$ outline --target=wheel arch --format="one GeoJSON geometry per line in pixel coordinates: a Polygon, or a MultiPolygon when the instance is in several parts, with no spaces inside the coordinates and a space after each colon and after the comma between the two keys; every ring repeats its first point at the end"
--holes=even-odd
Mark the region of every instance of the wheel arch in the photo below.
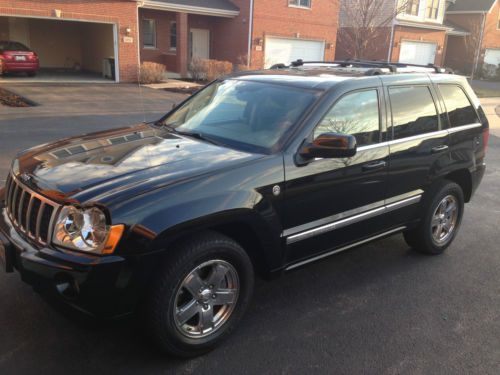
{"type": "Polygon", "coordinates": [[[273,273],[273,270],[278,269],[282,266],[283,258],[283,249],[281,245],[280,237],[275,235],[281,229],[274,228],[255,212],[251,210],[235,210],[237,211],[220,213],[201,218],[169,228],[157,236],[154,246],[156,248],[161,248],[164,253],[168,255],[168,249],[175,245],[175,244],[195,235],[207,231],[213,231],[224,235],[232,239],[240,245],[250,257],[257,273],[264,278],[270,278],[273,273]]]}
{"type": "Polygon", "coordinates": [[[462,169],[451,172],[443,177],[446,179],[452,181],[459,185],[462,189],[464,196],[464,201],[469,202],[471,198],[472,194],[472,177],[470,171],[467,169],[462,169]]]}

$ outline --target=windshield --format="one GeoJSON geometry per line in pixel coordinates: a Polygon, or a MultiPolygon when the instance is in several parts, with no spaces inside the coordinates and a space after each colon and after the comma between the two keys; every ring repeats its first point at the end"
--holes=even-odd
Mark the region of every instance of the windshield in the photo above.
{"type": "Polygon", "coordinates": [[[163,124],[179,132],[191,133],[208,138],[214,139],[230,147],[241,148],[255,152],[270,152],[284,135],[298,120],[319,94],[315,92],[272,84],[237,80],[226,80],[219,82],[215,82],[194,96],[178,109],[163,120],[163,124]]]}

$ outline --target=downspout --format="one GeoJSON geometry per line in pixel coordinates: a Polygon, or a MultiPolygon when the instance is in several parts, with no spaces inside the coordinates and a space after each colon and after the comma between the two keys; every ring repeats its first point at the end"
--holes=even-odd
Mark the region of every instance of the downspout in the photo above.
{"type": "Polygon", "coordinates": [[[394,16],[391,22],[391,30],[390,41],[389,45],[388,52],[387,62],[391,62],[392,52],[393,48],[394,36],[395,25],[397,13],[398,0],[395,0],[394,6],[395,4],[394,11],[394,16]]]}
{"type": "Polygon", "coordinates": [[[248,42],[247,63],[247,68],[250,68],[251,63],[252,43],[253,26],[254,10],[254,0],[250,0],[250,4],[249,25],[248,42]]]}
{"type": "Polygon", "coordinates": [[[477,50],[475,60],[473,65],[473,69],[471,73],[471,80],[475,79],[474,78],[474,75],[477,68],[479,62],[479,58],[482,47],[483,42],[484,32],[486,17],[486,13],[482,13],[483,18],[482,21],[481,31],[477,50]]]}

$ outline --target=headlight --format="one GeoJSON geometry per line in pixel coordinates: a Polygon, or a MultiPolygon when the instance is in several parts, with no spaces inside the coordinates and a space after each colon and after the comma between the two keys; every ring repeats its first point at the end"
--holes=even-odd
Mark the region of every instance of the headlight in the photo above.
{"type": "Polygon", "coordinates": [[[108,223],[105,213],[99,208],[95,207],[84,208],[80,208],[73,206],[66,206],[62,208],[55,225],[53,237],[53,241],[54,245],[81,251],[97,253],[101,254],[110,253],[110,246],[112,252],[121,236],[123,230],[123,226],[119,226],[111,227],[108,223]],[[116,232],[116,228],[119,228],[120,232],[118,236],[111,232],[116,232]],[[112,244],[108,243],[110,239],[114,242],[112,244]]]}

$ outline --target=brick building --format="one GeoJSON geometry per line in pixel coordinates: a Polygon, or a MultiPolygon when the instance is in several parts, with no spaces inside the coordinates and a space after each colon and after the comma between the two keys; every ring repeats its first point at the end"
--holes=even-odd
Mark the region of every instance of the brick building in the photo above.
{"type": "Polygon", "coordinates": [[[114,58],[116,80],[124,82],[136,81],[140,61],[152,61],[165,64],[169,72],[185,76],[190,60],[194,57],[226,60],[236,64],[246,64],[253,68],[267,67],[275,63],[287,63],[298,58],[313,60],[334,59],[338,19],[338,7],[335,2],[316,0],[103,0],[88,1],[64,0],[56,1],[26,0],[18,1],[0,0],[0,40],[13,40],[26,44],[40,55],[41,68],[91,71],[98,73],[105,71],[107,58],[114,58]]]}
{"type": "Polygon", "coordinates": [[[474,70],[487,70],[487,65],[496,66],[498,67],[500,63],[500,1],[496,0],[457,0],[450,5],[446,13],[446,21],[464,29],[469,33],[465,37],[455,36],[450,36],[448,40],[448,45],[446,55],[446,63],[451,67],[467,74],[474,70]]]}

